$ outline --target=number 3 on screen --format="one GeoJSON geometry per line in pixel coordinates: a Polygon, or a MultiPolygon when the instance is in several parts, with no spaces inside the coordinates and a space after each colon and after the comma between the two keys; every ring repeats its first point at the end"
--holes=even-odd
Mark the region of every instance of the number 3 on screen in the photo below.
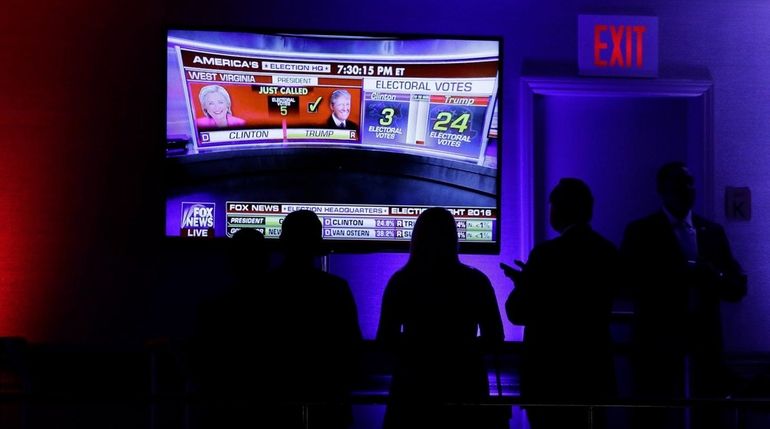
{"type": "Polygon", "coordinates": [[[389,107],[385,108],[384,107],[381,111],[382,118],[380,118],[379,123],[382,126],[389,126],[392,122],[395,111],[393,108],[389,107]]]}
{"type": "Polygon", "coordinates": [[[452,122],[453,117],[452,113],[448,112],[438,112],[437,119],[433,126],[433,130],[440,131],[446,131],[450,128],[454,128],[458,130],[459,133],[463,133],[468,127],[468,122],[470,119],[470,113],[463,113],[452,122]],[[447,126],[451,121],[451,125],[448,127],[447,126]]]}

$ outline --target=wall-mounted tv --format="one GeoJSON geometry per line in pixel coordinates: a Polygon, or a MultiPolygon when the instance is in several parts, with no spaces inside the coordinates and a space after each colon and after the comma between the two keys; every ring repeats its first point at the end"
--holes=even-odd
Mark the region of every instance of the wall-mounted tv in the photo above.
{"type": "Polygon", "coordinates": [[[166,196],[166,236],[190,238],[230,237],[241,228],[257,228],[270,240],[280,237],[282,219],[290,212],[302,208],[316,211],[323,224],[323,235],[334,251],[406,250],[417,215],[430,206],[450,208],[457,220],[461,251],[469,253],[497,253],[499,249],[500,207],[500,134],[497,123],[501,65],[499,39],[411,36],[303,34],[168,29],[167,34],[167,94],[165,158],[166,196]]]}

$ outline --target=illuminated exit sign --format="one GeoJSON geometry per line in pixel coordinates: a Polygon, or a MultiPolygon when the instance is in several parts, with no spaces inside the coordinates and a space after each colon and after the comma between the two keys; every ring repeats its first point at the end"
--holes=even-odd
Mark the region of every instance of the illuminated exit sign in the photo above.
{"type": "Polygon", "coordinates": [[[588,15],[579,15],[578,29],[579,33],[578,42],[578,58],[579,74],[584,75],[637,77],[656,77],[658,73],[658,17],[642,16],[588,15]]]}

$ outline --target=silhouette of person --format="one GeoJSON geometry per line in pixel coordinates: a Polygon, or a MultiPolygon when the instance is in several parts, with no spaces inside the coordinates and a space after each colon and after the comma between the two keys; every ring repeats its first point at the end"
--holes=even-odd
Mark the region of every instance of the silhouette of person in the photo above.
{"type": "Polygon", "coordinates": [[[221,294],[213,299],[205,301],[199,306],[191,354],[192,376],[205,400],[200,417],[200,426],[213,428],[223,424],[238,424],[249,409],[252,393],[262,378],[260,368],[254,364],[262,352],[252,338],[263,322],[253,309],[259,303],[261,280],[267,271],[269,259],[263,235],[255,229],[240,229],[228,243],[228,258],[231,263],[233,278],[233,284],[221,294]]]}
{"type": "Polygon", "coordinates": [[[362,341],[355,302],[348,284],[344,279],[316,268],[315,259],[322,254],[322,225],[316,214],[308,210],[300,210],[288,214],[282,224],[280,243],[284,252],[284,260],[270,275],[260,303],[253,310],[266,316],[265,322],[255,334],[255,340],[263,345],[262,361],[266,372],[259,388],[272,398],[271,412],[264,415],[264,423],[281,422],[281,428],[304,428],[307,422],[311,429],[345,428],[353,421],[350,397],[357,366],[359,349],[362,341]],[[303,413],[302,404],[307,406],[303,413]]]}
{"type": "MultiPolygon", "coordinates": [[[[692,212],[695,199],[694,178],[683,162],[671,162],[662,166],[657,173],[657,191],[662,201],[662,208],[655,213],[630,223],[626,228],[620,250],[626,266],[635,306],[635,324],[632,359],[637,393],[641,398],[657,400],[686,397],[724,397],[727,374],[722,359],[723,348],[721,326],[720,301],[738,301],[747,293],[747,278],[739,264],[732,255],[727,237],[722,227],[692,212]]],[[[683,416],[667,416],[663,413],[645,412],[633,420],[647,427],[662,427],[665,421],[677,423],[683,416]]],[[[714,416],[694,412],[692,423],[697,427],[699,418],[710,419],[704,425],[715,424],[714,416]]]]}
{"type": "Polygon", "coordinates": [[[507,417],[470,406],[460,407],[450,405],[459,403],[470,404],[482,402],[489,396],[488,377],[482,354],[503,343],[502,322],[493,289],[487,277],[481,272],[460,262],[457,254],[458,236],[455,221],[451,213],[444,208],[430,208],[419,216],[414,226],[408,263],[391,277],[385,289],[376,341],[395,356],[395,362],[384,421],[384,429],[434,428],[485,428],[497,423],[507,428],[507,417]]]}
{"type": "MultiPolygon", "coordinates": [[[[545,404],[570,404],[601,403],[611,399],[615,392],[615,380],[609,327],[613,293],[617,281],[619,258],[616,246],[593,230],[590,225],[593,212],[593,197],[589,188],[583,181],[573,178],[562,178],[550,194],[550,225],[561,235],[536,246],[531,250],[526,263],[515,261],[521,270],[502,264],[505,274],[514,281],[515,287],[507,299],[505,307],[508,319],[515,324],[524,326],[523,355],[520,384],[522,397],[526,402],[545,404]]],[[[531,428],[591,428],[589,411],[584,408],[567,407],[558,409],[543,407],[527,407],[526,411],[531,428]]]]}

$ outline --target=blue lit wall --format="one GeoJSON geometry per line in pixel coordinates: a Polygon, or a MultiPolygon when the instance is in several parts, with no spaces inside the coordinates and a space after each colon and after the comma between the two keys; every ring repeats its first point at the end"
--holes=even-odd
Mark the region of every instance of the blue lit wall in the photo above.
{"type": "MultiPolygon", "coordinates": [[[[503,116],[503,199],[502,252],[500,257],[463,257],[464,261],[480,268],[492,279],[501,305],[511,288],[510,282],[501,275],[496,263],[524,257],[519,244],[526,237],[521,234],[535,226],[522,224],[519,203],[521,187],[529,184],[519,182],[518,133],[518,81],[523,69],[537,69],[534,73],[575,76],[577,15],[581,13],[645,14],[659,16],[661,77],[680,78],[702,78],[710,73],[715,85],[714,138],[714,206],[720,208],[724,186],[752,186],[756,217],[749,223],[725,223],[736,253],[748,271],[751,281],[751,293],[742,304],[728,306],[725,310],[726,329],[743,335],[727,335],[728,345],[737,350],[770,349],[770,341],[761,335],[770,327],[770,318],[764,306],[770,292],[770,274],[763,261],[769,260],[767,220],[763,218],[770,195],[762,186],[770,180],[770,169],[763,167],[770,156],[767,146],[761,145],[770,133],[767,96],[770,89],[770,53],[765,46],[770,39],[770,31],[765,24],[770,16],[770,6],[748,1],[733,3],[728,7],[719,1],[697,2],[549,1],[492,1],[473,2],[472,10],[468,5],[451,5],[441,1],[369,3],[353,2],[306,2],[283,6],[277,3],[260,4],[254,14],[243,13],[244,3],[228,2],[237,13],[227,13],[227,6],[212,20],[209,10],[204,16],[194,10],[171,14],[191,23],[234,24],[246,27],[281,27],[291,30],[315,29],[320,31],[433,33],[455,35],[500,35],[504,36],[503,116]]],[[[375,334],[381,295],[388,276],[404,263],[404,257],[396,255],[340,256],[332,256],[331,270],[350,280],[358,301],[362,327],[367,338],[375,334]]],[[[592,184],[598,202],[610,198],[619,191],[608,184],[592,184]]],[[[602,162],[611,165],[625,160],[605,152],[594,154],[602,162]]],[[[512,340],[520,339],[520,330],[506,322],[506,338],[512,340]]],[[[710,215],[724,222],[721,209],[710,215]]],[[[564,174],[571,174],[568,160],[563,162],[564,174]]],[[[619,214],[628,215],[630,209],[620,208],[619,214]]],[[[606,231],[615,240],[619,231],[606,231]]],[[[597,212],[597,219],[609,215],[597,212]]],[[[554,126],[551,132],[559,133],[558,127],[554,126]]],[[[548,172],[557,178],[560,172],[548,172]]],[[[610,203],[596,208],[610,208],[610,203]]]]}
{"type": "MultiPolygon", "coordinates": [[[[148,0],[135,1],[130,8],[94,0],[82,0],[40,9],[28,2],[13,0],[0,20],[0,43],[9,57],[20,60],[1,71],[8,101],[0,109],[4,133],[0,163],[0,211],[7,215],[0,226],[0,335],[24,335],[34,340],[137,343],[155,336],[184,337],[189,331],[196,303],[223,287],[224,258],[195,245],[184,248],[163,243],[156,218],[162,216],[160,152],[155,145],[160,142],[163,92],[163,26],[167,24],[245,29],[277,28],[289,31],[366,32],[502,36],[504,40],[504,96],[502,101],[503,185],[502,256],[462,258],[490,275],[502,304],[511,286],[500,274],[497,262],[525,257],[520,245],[533,224],[522,224],[519,199],[525,182],[518,180],[519,78],[525,70],[540,74],[575,76],[578,13],[645,14],[659,16],[661,76],[672,78],[711,77],[714,82],[714,136],[713,217],[725,224],[736,254],[750,274],[750,292],[744,302],[725,307],[728,346],[733,350],[770,351],[770,222],[767,215],[770,208],[770,70],[770,4],[756,0],[720,1],[479,0],[468,3],[437,1],[314,1],[256,2],[229,0],[215,2],[171,0],[161,4],[148,0]],[[720,209],[725,186],[751,186],[755,217],[749,222],[728,222],[720,209]]],[[[336,256],[332,256],[331,270],[349,279],[355,293],[364,334],[374,336],[381,294],[388,277],[405,261],[402,255],[336,256]]],[[[521,332],[506,322],[506,338],[517,340],[521,332]]],[[[612,188],[594,188],[598,200],[612,192],[612,188]]]]}
{"type": "MultiPolygon", "coordinates": [[[[518,243],[525,238],[521,233],[534,226],[520,224],[519,198],[522,184],[518,181],[519,81],[523,69],[538,74],[575,76],[577,15],[581,13],[598,13],[654,15],[659,17],[661,78],[704,78],[710,75],[714,82],[714,160],[713,194],[708,196],[716,209],[710,216],[725,224],[736,254],[749,273],[751,291],[743,303],[725,306],[728,347],[737,350],[770,350],[770,340],[763,335],[770,327],[770,313],[766,307],[770,293],[770,272],[765,261],[770,260],[770,230],[766,216],[770,194],[764,185],[770,182],[770,150],[764,143],[770,135],[768,94],[770,90],[770,52],[766,47],[770,34],[766,23],[770,16],[770,6],[760,2],[746,1],[733,2],[728,6],[718,1],[651,2],[609,1],[489,1],[474,2],[469,6],[438,1],[408,2],[324,2],[322,6],[313,1],[283,6],[276,3],[260,4],[254,14],[243,13],[244,3],[230,2],[239,14],[222,11],[214,18],[191,11],[174,14],[190,23],[239,24],[247,27],[280,26],[291,30],[316,29],[320,31],[433,33],[455,35],[502,35],[504,39],[503,114],[503,244],[501,257],[465,257],[465,261],[482,269],[493,280],[501,304],[512,286],[500,273],[496,262],[524,257],[518,243]],[[754,220],[745,223],[726,222],[722,209],[724,186],[752,186],[754,202],[754,220]]],[[[359,302],[361,323],[367,337],[375,334],[379,300],[388,275],[403,263],[404,259],[393,255],[333,256],[331,270],[350,279],[359,302]]],[[[598,200],[610,198],[617,190],[606,184],[593,186],[598,200]]],[[[521,331],[507,323],[506,338],[517,340],[521,331]]],[[[621,162],[610,154],[594,154],[607,164],[621,162]]],[[[626,216],[629,210],[621,208],[620,213],[626,216]]],[[[564,164],[565,175],[571,167],[564,164]]]]}

